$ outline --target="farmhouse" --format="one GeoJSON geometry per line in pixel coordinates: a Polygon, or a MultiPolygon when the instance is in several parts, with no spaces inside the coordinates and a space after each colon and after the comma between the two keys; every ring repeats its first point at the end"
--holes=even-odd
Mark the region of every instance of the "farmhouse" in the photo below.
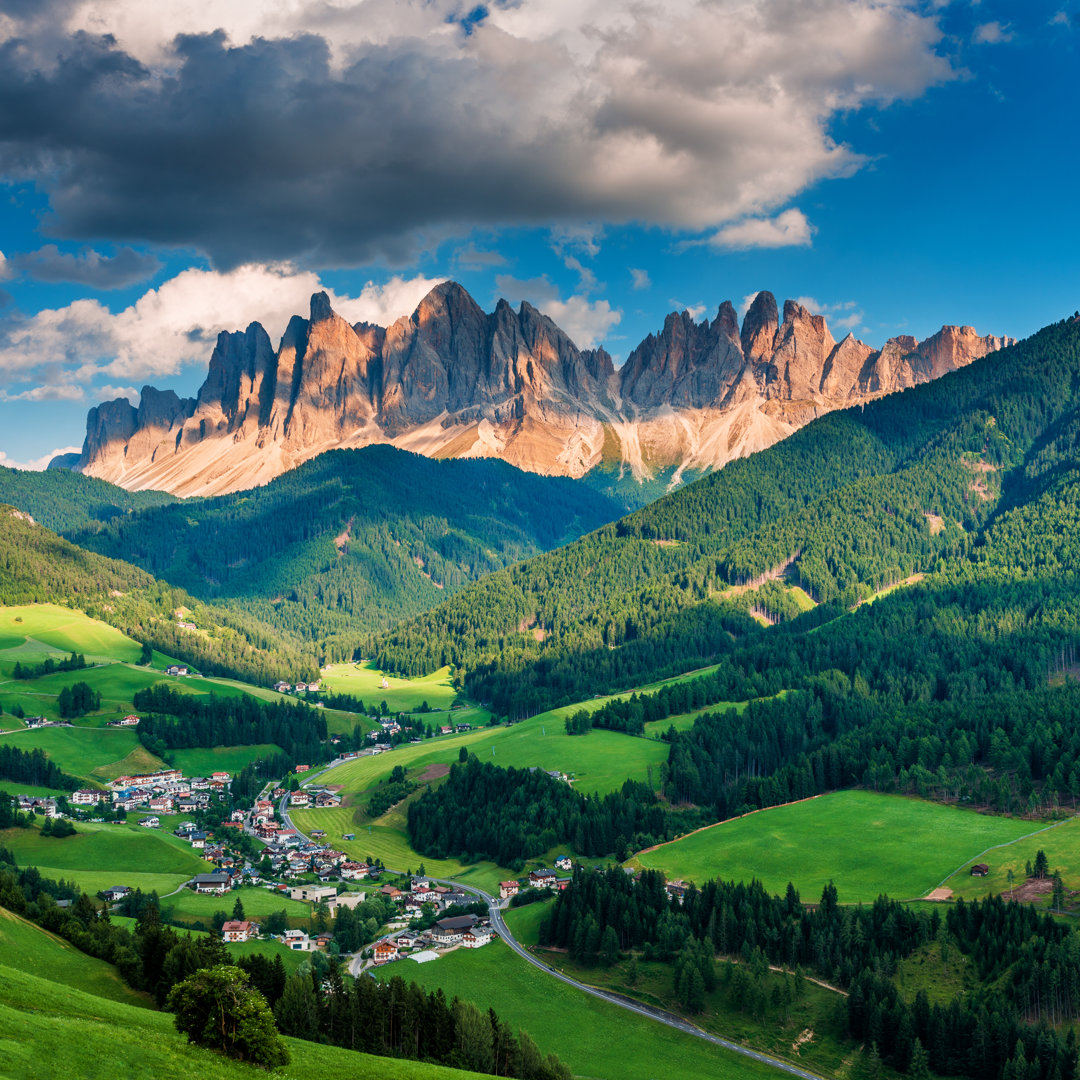
{"type": "Polygon", "coordinates": [[[471,930],[465,932],[462,936],[461,943],[464,948],[478,948],[489,943],[491,939],[491,933],[488,928],[476,927],[471,930]]]}
{"type": "Polygon", "coordinates": [[[499,894],[501,899],[505,899],[517,895],[520,887],[518,881],[514,880],[500,882],[499,886],[500,890],[499,894]]]}
{"type": "Polygon", "coordinates": [[[476,915],[471,914],[438,920],[433,928],[432,935],[435,941],[442,945],[454,944],[461,941],[465,932],[473,929],[479,920],[476,915]]]}
{"type": "Polygon", "coordinates": [[[665,888],[669,896],[676,899],[681,905],[689,887],[686,882],[680,880],[666,883],[665,888]]]}
{"type": "Polygon", "coordinates": [[[165,670],[165,674],[171,676],[180,676],[180,677],[189,675],[189,668],[184,665],[169,665],[165,670]]]}
{"type": "Polygon", "coordinates": [[[984,863],[980,863],[972,866],[970,873],[971,876],[980,877],[984,877],[989,874],[990,868],[988,864],[984,863]]]}
{"type": "Polygon", "coordinates": [[[247,942],[256,936],[258,929],[257,925],[250,921],[235,921],[231,920],[225,922],[222,927],[222,940],[227,943],[234,942],[247,942]]]}
{"type": "Polygon", "coordinates": [[[290,806],[303,807],[308,806],[310,800],[307,791],[296,791],[291,794],[289,800],[290,806]]]}
{"type": "Polygon", "coordinates": [[[274,684],[274,690],[280,693],[286,693],[292,690],[292,685],[284,681],[280,681],[274,684]]]}
{"type": "Polygon", "coordinates": [[[108,902],[115,902],[122,899],[133,891],[130,887],[122,886],[116,886],[105,890],[100,893],[101,897],[108,902]]]}
{"type": "Polygon", "coordinates": [[[156,816],[150,816],[140,820],[139,825],[148,828],[158,828],[160,825],[160,819],[156,816]]]}
{"type": "Polygon", "coordinates": [[[555,858],[555,868],[566,871],[572,870],[573,865],[571,857],[565,854],[561,854],[555,858]]]}
{"type": "Polygon", "coordinates": [[[398,959],[399,954],[397,945],[389,941],[379,941],[374,947],[374,959],[376,964],[379,965],[398,959]]]}
{"type": "Polygon", "coordinates": [[[529,877],[529,886],[535,888],[556,888],[557,876],[555,871],[551,869],[545,868],[539,870],[530,872],[529,877]]]}
{"type": "Polygon", "coordinates": [[[220,873],[198,874],[191,880],[195,892],[199,893],[221,895],[229,891],[232,882],[228,874],[220,873]]]}

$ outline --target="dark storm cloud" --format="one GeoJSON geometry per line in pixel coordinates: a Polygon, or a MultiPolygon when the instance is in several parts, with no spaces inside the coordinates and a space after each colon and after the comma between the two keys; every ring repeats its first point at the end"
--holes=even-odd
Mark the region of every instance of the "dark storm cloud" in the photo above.
{"type": "Polygon", "coordinates": [[[56,245],[46,245],[34,252],[13,254],[6,263],[16,270],[36,280],[46,282],[71,282],[105,290],[125,287],[147,280],[161,268],[162,264],[155,256],[138,252],[130,248],[121,248],[111,257],[92,250],[85,250],[79,253],[61,252],[56,245]]]}
{"type": "MultiPolygon", "coordinates": [[[[222,31],[180,35],[158,60],[139,61],[108,36],[77,32],[46,51],[28,37],[0,44],[0,174],[37,183],[50,198],[45,228],[56,237],[198,247],[223,268],[253,261],[306,259],[324,266],[410,258],[417,244],[482,225],[640,220],[700,230],[778,205],[821,177],[849,172],[859,159],[827,136],[828,110],[909,95],[950,75],[949,64],[933,53],[939,34],[932,20],[865,0],[820,0],[810,21],[788,0],[759,0],[744,13],[740,41],[712,5],[674,3],[662,13],[663,33],[637,13],[599,32],[591,25],[555,31],[490,26],[493,16],[470,23],[470,30],[409,37],[405,25],[373,42],[354,43],[333,58],[324,37],[302,34],[232,46],[222,31]],[[789,77],[776,69],[778,51],[797,46],[789,77]],[[885,53],[898,75],[873,81],[885,53]],[[816,33],[824,34],[821,61],[808,64],[816,33]],[[680,63],[692,46],[698,63],[680,63]]],[[[545,11],[537,4],[505,13],[510,20],[545,11]]]]}

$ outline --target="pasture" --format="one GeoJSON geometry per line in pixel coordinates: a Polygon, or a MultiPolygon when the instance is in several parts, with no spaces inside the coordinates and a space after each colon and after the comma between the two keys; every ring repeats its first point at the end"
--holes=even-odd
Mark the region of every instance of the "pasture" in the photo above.
{"type": "Polygon", "coordinates": [[[420,965],[406,959],[381,967],[376,974],[384,979],[398,975],[431,991],[441,986],[449,999],[456,995],[485,1011],[490,1007],[515,1030],[525,1029],[544,1053],[555,1052],[577,1076],[615,1078],[622,1080],[696,1080],[708,1076],[721,1080],[776,1076],[771,1067],[739,1056],[588,995],[538,971],[498,940],[479,950],[456,950],[431,963],[420,965]]]}
{"type": "Polygon", "coordinates": [[[4,736],[10,744],[27,751],[39,746],[64,771],[78,777],[93,778],[96,769],[100,778],[107,779],[110,774],[119,775],[125,771],[126,765],[122,764],[133,752],[145,754],[146,765],[158,760],[145,753],[132,728],[118,728],[57,727],[18,731],[4,736]]]}
{"type": "Polygon", "coordinates": [[[737,880],[760,879],[771,892],[782,894],[791,881],[805,902],[816,902],[824,885],[833,880],[842,903],[873,901],[881,892],[900,900],[924,896],[955,869],[993,845],[1015,840],[1037,828],[1029,821],[988,815],[904,797],[855,790],[832,793],[798,803],[761,811],[714,825],[636,856],[629,864],[664,871],[668,878],[701,882],[714,877],[737,880]]]}
{"type": "Polygon", "coordinates": [[[202,921],[208,925],[215,912],[226,911],[230,916],[237,899],[241,899],[246,917],[255,920],[285,909],[291,924],[295,925],[310,918],[312,906],[306,902],[291,900],[285,895],[263,888],[248,886],[230,892],[223,896],[196,893],[189,889],[185,889],[173,896],[163,899],[161,905],[163,919],[190,922],[202,921]]]}
{"type": "Polygon", "coordinates": [[[112,965],[82,953],[69,943],[5,908],[0,908],[0,954],[7,966],[99,997],[148,1009],[154,1008],[150,997],[129,987],[112,965]]]}
{"type": "Polygon", "coordinates": [[[202,776],[209,777],[214,771],[228,771],[234,777],[247,765],[262,757],[280,753],[280,748],[274,744],[254,744],[248,745],[174,750],[173,755],[175,767],[182,769],[186,777],[202,776]]]}
{"type": "Polygon", "coordinates": [[[38,663],[50,656],[57,658],[76,652],[85,655],[87,662],[116,659],[133,662],[139,658],[141,646],[118,630],[72,609],[52,604],[34,604],[0,608],[0,661],[38,663]]]}
{"type": "Polygon", "coordinates": [[[73,881],[86,891],[93,892],[115,885],[126,885],[148,891],[171,892],[194,874],[207,871],[210,867],[188,844],[161,830],[145,829],[135,824],[78,823],[76,835],[62,838],[42,836],[39,828],[6,830],[0,834],[0,842],[12,852],[20,866],[36,865],[44,877],[73,881]]]}
{"type": "Polygon", "coordinates": [[[359,663],[348,663],[331,665],[323,669],[321,676],[322,685],[332,692],[351,695],[362,699],[367,707],[378,706],[384,699],[392,712],[416,710],[426,701],[431,709],[448,709],[457,695],[450,681],[449,668],[445,667],[421,678],[405,679],[386,674],[387,688],[382,688],[383,673],[370,661],[359,663]]]}

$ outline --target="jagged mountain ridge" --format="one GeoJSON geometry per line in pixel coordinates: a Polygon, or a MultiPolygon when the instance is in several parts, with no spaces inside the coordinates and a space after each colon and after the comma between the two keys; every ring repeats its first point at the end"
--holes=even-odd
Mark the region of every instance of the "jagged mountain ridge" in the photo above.
{"type": "Polygon", "coordinates": [[[706,471],[773,444],[821,414],[925,382],[1009,344],[1010,338],[978,335],[973,328],[948,326],[921,343],[910,337],[891,338],[880,351],[852,337],[835,342],[823,317],[788,299],[781,318],[772,293],[759,292],[741,325],[730,301],[721,304],[715,319],[698,323],[686,312],[669,314],[660,333],[646,338],[618,370],[604,349],[580,350],[554,322],[526,302],[515,312],[504,299],[487,315],[460,285],[448,281],[434,288],[412,314],[385,328],[363,323],[351,325],[333,311],[325,292],[312,296],[309,319],[293,315],[276,351],[261,324],[218,336],[206,379],[194,400],[145,386],[138,408],[122,398],[90,409],[82,454],[60,463],[131,489],[158,488],[183,496],[217,494],[258,486],[328,449],[386,443],[434,457],[498,457],[533,473],[581,477],[602,463],[646,477],[657,469],[706,471]]]}

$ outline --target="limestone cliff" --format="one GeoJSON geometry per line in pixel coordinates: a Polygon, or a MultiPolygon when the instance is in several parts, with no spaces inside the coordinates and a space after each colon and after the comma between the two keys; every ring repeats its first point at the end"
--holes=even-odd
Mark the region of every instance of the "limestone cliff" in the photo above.
{"type": "Polygon", "coordinates": [[[556,324],[526,302],[516,312],[503,300],[487,315],[461,286],[447,281],[432,290],[413,313],[386,328],[349,323],[334,312],[325,293],[313,295],[308,317],[293,316],[276,350],[260,324],[219,336],[204,384],[194,400],[145,386],[138,409],[121,399],[90,409],[83,452],[73,467],[133,489],[161,488],[183,495],[216,494],[258,485],[327,449],[386,442],[431,456],[496,456],[537,473],[581,476],[602,462],[624,465],[640,478],[659,468],[705,470],[771,445],[818,415],[936,378],[1009,343],[1009,339],[978,335],[971,327],[946,327],[921,343],[910,337],[892,338],[878,351],[850,336],[836,344],[823,317],[790,300],[784,303],[782,320],[773,294],[758,292],[740,327],[734,307],[725,300],[712,320],[697,322],[686,312],[669,314],[660,333],[645,338],[618,371],[604,350],[580,350],[556,324]]]}

